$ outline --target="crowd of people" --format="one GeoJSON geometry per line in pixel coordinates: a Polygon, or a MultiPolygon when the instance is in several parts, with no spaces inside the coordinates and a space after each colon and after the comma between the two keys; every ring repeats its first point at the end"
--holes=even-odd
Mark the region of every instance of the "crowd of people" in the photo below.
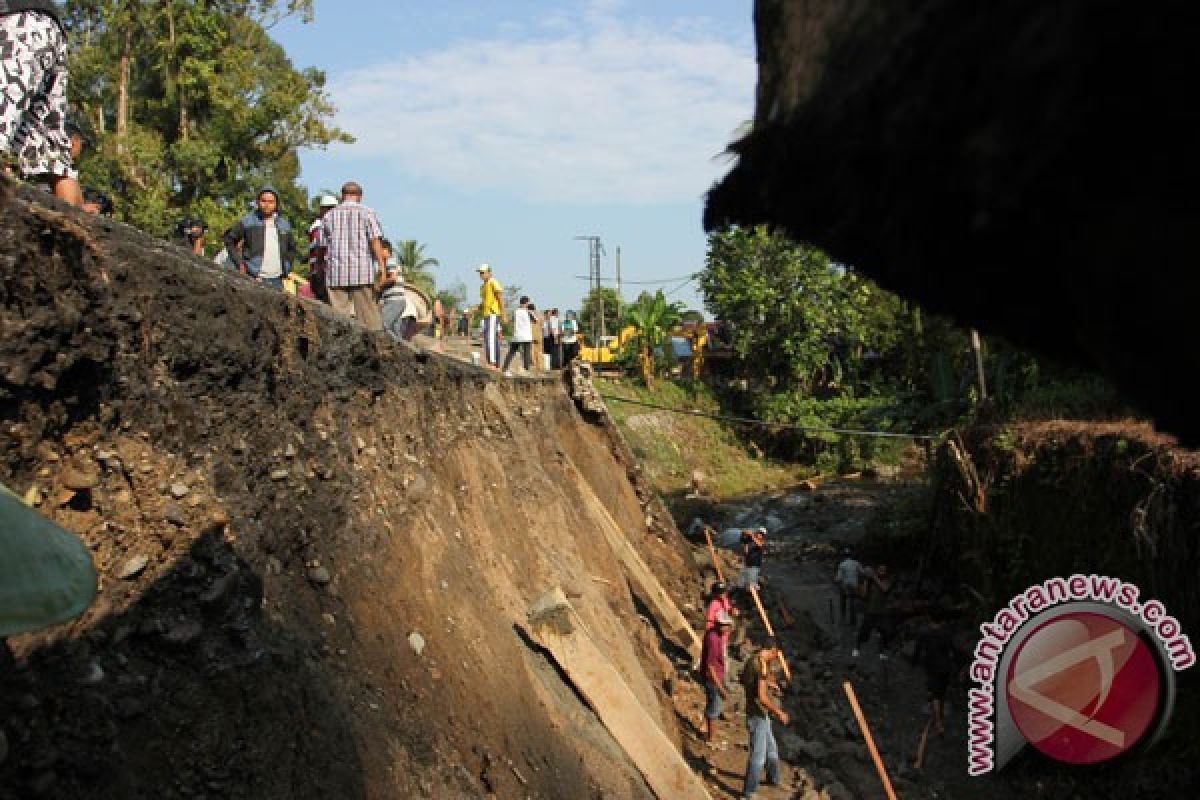
{"type": "MultiPolygon", "coordinates": [[[[499,371],[504,295],[486,263],[478,268],[484,280],[479,305],[472,309],[446,308],[438,298],[428,298],[405,281],[375,212],[362,203],[363,187],[352,181],[343,185],[340,198],[321,196],[316,218],[309,223],[308,278],[293,270],[298,256],[292,223],[282,211],[279,193],[269,186],[259,190],[253,209],[223,233],[216,263],[270,287],[329,304],[336,311],[354,317],[369,330],[384,330],[397,339],[411,341],[427,317],[435,339],[470,335],[472,315],[481,321],[483,363],[499,371]]],[[[6,82],[0,97],[0,171],[46,187],[59,198],[92,214],[112,214],[113,206],[107,195],[81,187],[76,167],[86,143],[83,134],[68,121],[67,94],[68,72],[66,35],[59,8],[53,0],[9,0],[0,4],[0,61],[6,82]]],[[[557,308],[540,316],[534,304],[525,298],[508,321],[513,331],[504,372],[518,352],[527,371],[542,363],[546,354],[552,369],[570,362],[577,355],[579,326],[573,311],[560,318],[557,308]]],[[[195,255],[205,255],[208,227],[203,219],[188,216],[177,223],[176,235],[195,255]]]]}
{"type": "Polygon", "coordinates": [[[501,366],[500,360],[501,342],[503,336],[504,290],[495,277],[489,264],[483,263],[476,268],[480,278],[480,305],[476,308],[481,321],[482,360],[488,368],[502,371],[507,376],[511,376],[510,366],[515,355],[520,354],[525,371],[531,371],[537,363],[549,369],[559,369],[568,364],[578,356],[580,326],[575,312],[570,310],[561,316],[558,308],[552,308],[541,314],[528,296],[521,296],[515,309],[511,311],[511,337],[508,350],[501,366]]]}

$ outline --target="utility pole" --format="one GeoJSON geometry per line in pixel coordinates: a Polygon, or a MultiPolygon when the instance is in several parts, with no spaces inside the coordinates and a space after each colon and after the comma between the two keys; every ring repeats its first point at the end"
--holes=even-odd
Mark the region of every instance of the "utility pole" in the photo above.
{"type": "Polygon", "coordinates": [[[601,257],[604,252],[603,245],[599,236],[593,235],[573,237],[577,240],[587,241],[589,245],[589,285],[595,292],[599,307],[599,313],[593,313],[592,326],[592,344],[595,349],[600,347],[600,339],[604,334],[603,319],[604,311],[603,298],[599,291],[601,287],[601,257]]]}
{"type": "Polygon", "coordinates": [[[621,267],[621,249],[619,245],[616,249],[616,260],[615,264],[616,270],[616,291],[618,300],[622,300],[622,291],[621,284],[622,280],[621,267]]]}

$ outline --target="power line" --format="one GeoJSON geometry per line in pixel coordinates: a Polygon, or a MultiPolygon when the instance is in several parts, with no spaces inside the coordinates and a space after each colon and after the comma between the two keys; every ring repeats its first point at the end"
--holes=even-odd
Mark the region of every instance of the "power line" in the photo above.
{"type": "Polygon", "coordinates": [[[692,409],[680,409],[628,398],[600,393],[602,398],[656,409],[684,415],[700,417],[726,422],[764,427],[773,429],[794,430],[817,433],[825,433],[882,438],[894,438],[935,441],[941,435],[908,433],[899,433],[850,429],[828,428],[766,421],[708,413],[692,409]]]}
{"type": "MultiPolygon", "coordinates": [[[[657,285],[674,283],[678,281],[688,281],[695,280],[697,276],[696,272],[685,276],[679,276],[668,279],[644,280],[635,281],[629,280],[621,280],[622,285],[630,284],[637,285],[657,285]]],[[[574,278],[584,280],[592,280],[593,276],[587,275],[576,275],[574,278]]],[[[602,281],[607,279],[602,277],[602,281]]]]}

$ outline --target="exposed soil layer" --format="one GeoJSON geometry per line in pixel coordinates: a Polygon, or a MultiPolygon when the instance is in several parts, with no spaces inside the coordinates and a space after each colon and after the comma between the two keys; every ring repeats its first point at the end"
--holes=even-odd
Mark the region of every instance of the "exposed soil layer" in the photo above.
{"type": "Polygon", "coordinates": [[[669,516],[643,483],[628,451],[605,424],[584,421],[556,379],[496,381],[482,370],[395,344],[319,307],[254,285],[123,225],[81,216],[23,191],[5,197],[0,237],[0,478],[21,495],[36,487],[41,511],[81,537],[92,550],[102,583],[95,606],[70,625],[11,639],[0,669],[0,798],[649,797],[643,779],[551,664],[519,637],[514,625],[541,593],[561,585],[627,682],[672,738],[680,736],[667,694],[675,685],[677,652],[642,614],[581,495],[582,483],[590,485],[681,605],[697,594],[691,557],[669,516]]]}

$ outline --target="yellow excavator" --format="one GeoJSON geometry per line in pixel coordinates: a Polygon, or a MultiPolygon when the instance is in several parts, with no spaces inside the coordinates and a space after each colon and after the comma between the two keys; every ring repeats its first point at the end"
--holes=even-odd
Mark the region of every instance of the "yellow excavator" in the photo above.
{"type": "Polygon", "coordinates": [[[612,365],[623,347],[636,333],[636,329],[632,326],[625,326],[617,336],[601,336],[599,347],[594,346],[590,341],[589,335],[583,332],[579,332],[579,358],[590,363],[595,366],[612,365]]]}

